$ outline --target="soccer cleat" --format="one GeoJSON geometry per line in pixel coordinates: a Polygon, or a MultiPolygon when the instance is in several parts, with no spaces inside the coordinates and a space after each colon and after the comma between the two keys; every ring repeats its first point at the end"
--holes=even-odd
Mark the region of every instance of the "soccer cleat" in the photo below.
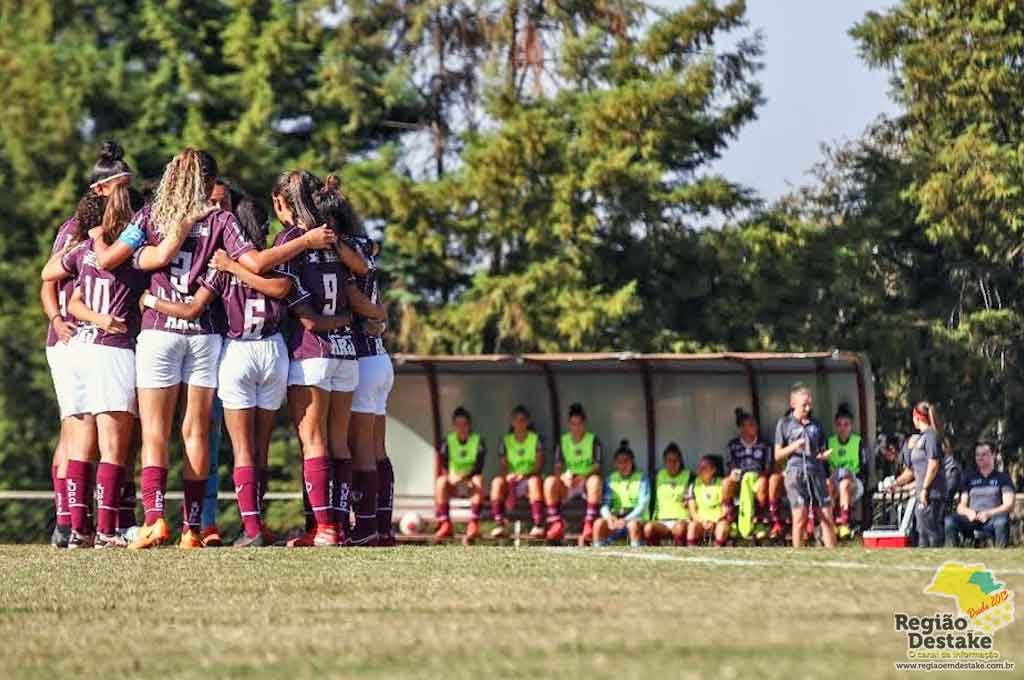
{"type": "Polygon", "coordinates": [[[342,544],[337,529],[329,527],[318,527],[313,539],[312,547],[333,547],[342,544]]]}
{"type": "Polygon", "coordinates": [[[544,538],[546,534],[544,528],[538,525],[534,525],[529,533],[529,537],[533,539],[537,539],[544,538]]]}
{"type": "Polygon", "coordinates": [[[450,520],[442,520],[437,530],[434,534],[434,539],[443,539],[451,537],[453,533],[453,527],[450,520]]]}
{"type": "Polygon", "coordinates": [[[203,539],[199,531],[187,529],[182,531],[178,547],[181,549],[199,549],[204,547],[203,539]]]}
{"type": "Polygon", "coordinates": [[[201,539],[203,546],[208,548],[215,547],[223,547],[223,540],[216,526],[210,526],[203,530],[201,534],[201,539]]]}
{"type": "Polygon", "coordinates": [[[271,546],[276,544],[279,539],[276,533],[265,527],[264,527],[261,534],[265,546],[271,546]]]}
{"type": "Polygon", "coordinates": [[[480,537],[480,527],[479,520],[471,519],[467,526],[467,531],[465,537],[467,541],[472,541],[480,537]]]}
{"type": "Polygon", "coordinates": [[[297,547],[312,547],[314,544],[314,539],[317,533],[316,528],[315,527],[306,531],[301,535],[288,540],[285,545],[290,548],[297,547]]]}
{"type": "Polygon", "coordinates": [[[52,547],[60,549],[67,548],[71,532],[70,526],[62,526],[56,524],[50,538],[50,543],[52,547]]]}
{"type": "Polygon", "coordinates": [[[769,532],[769,538],[774,539],[779,538],[784,533],[784,527],[780,521],[776,520],[772,524],[771,528],[769,532]]]}
{"type": "Polygon", "coordinates": [[[837,527],[837,537],[840,539],[845,539],[851,536],[851,531],[849,527],[845,524],[839,524],[837,527]]]}
{"type": "Polygon", "coordinates": [[[504,537],[506,534],[506,528],[504,524],[500,523],[495,526],[490,533],[490,538],[495,539],[504,537]]]}
{"type": "Polygon", "coordinates": [[[555,520],[549,527],[545,536],[546,540],[550,542],[561,542],[564,537],[564,522],[561,520],[555,520]]]}
{"type": "Polygon", "coordinates": [[[80,533],[71,529],[71,531],[68,542],[67,548],[72,549],[91,548],[94,544],[95,538],[94,534],[88,533],[80,533]]]}
{"type": "Polygon", "coordinates": [[[128,548],[133,550],[153,548],[164,544],[170,537],[170,533],[164,518],[159,518],[150,525],[145,525],[139,529],[137,539],[129,544],[128,548]]]}
{"type": "Polygon", "coordinates": [[[243,531],[235,540],[232,545],[236,548],[265,547],[267,544],[263,533],[258,534],[254,537],[248,537],[243,531]]]}
{"type": "Polygon", "coordinates": [[[123,535],[116,532],[111,534],[104,534],[99,532],[96,534],[94,546],[96,549],[113,548],[128,548],[128,542],[123,535]]]}
{"type": "Polygon", "coordinates": [[[392,547],[396,546],[396,539],[393,533],[387,534],[379,534],[378,538],[377,547],[392,547]]]}
{"type": "Polygon", "coordinates": [[[137,540],[141,528],[135,524],[124,529],[118,529],[117,533],[121,535],[129,544],[137,540]]]}

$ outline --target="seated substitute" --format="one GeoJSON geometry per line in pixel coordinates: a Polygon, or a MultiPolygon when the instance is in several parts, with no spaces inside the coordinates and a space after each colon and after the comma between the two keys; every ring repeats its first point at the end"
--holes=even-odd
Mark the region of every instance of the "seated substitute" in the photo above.
{"type": "Polygon", "coordinates": [[[593,536],[593,525],[601,502],[602,490],[601,468],[603,447],[599,438],[586,429],[587,417],[582,405],[574,402],[569,408],[567,433],[563,434],[555,450],[554,473],[544,480],[544,492],[549,524],[546,537],[549,541],[561,541],[564,536],[565,525],[561,515],[562,504],[576,497],[583,497],[586,504],[586,512],[582,528],[581,545],[590,542],[593,536]]]}
{"type": "Polygon", "coordinates": [[[646,544],[656,546],[664,539],[671,537],[675,545],[682,546],[686,544],[687,526],[690,516],[687,501],[692,473],[683,466],[682,454],[676,442],[671,442],[663,452],[663,467],[657,472],[655,490],[655,509],[652,519],[645,524],[643,533],[646,544]]]}
{"type": "Polygon", "coordinates": [[[435,495],[436,513],[440,525],[434,538],[446,538],[452,536],[453,528],[450,518],[450,498],[455,497],[470,497],[471,514],[465,538],[469,542],[479,537],[480,529],[479,523],[483,501],[483,469],[486,449],[484,441],[478,433],[472,430],[472,419],[470,413],[460,405],[454,411],[452,417],[452,431],[448,432],[440,450],[441,472],[436,481],[435,495]]]}
{"type": "Polygon", "coordinates": [[[1015,504],[1015,492],[1011,478],[1004,472],[995,470],[995,456],[993,444],[981,441],[975,448],[976,469],[965,476],[960,489],[960,501],[955,514],[946,518],[946,535],[955,534],[972,540],[975,532],[980,532],[992,538],[996,547],[1004,548],[1008,546],[1010,514],[1015,504]]]}
{"type": "Polygon", "coordinates": [[[635,468],[635,455],[628,445],[628,440],[623,440],[614,455],[615,470],[609,476],[605,485],[603,504],[600,510],[600,518],[595,521],[593,546],[601,547],[628,534],[630,545],[638,548],[642,543],[642,526],[647,513],[650,496],[650,490],[646,476],[635,468]]]}
{"type": "Polygon", "coordinates": [[[848,404],[841,404],[837,409],[834,420],[835,433],[828,438],[828,449],[832,451],[826,461],[829,473],[827,481],[828,495],[832,499],[836,522],[838,536],[844,538],[850,535],[849,525],[851,508],[864,495],[864,483],[860,477],[862,469],[866,470],[868,450],[860,435],[853,432],[853,414],[848,404]]]}
{"type": "Polygon", "coordinates": [[[734,501],[738,496],[740,500],[741,519],[739,528],[742,535],[750,536],[754,522],[765,522],[766,507],[772,523],[772,536],[781,535],[783,529],[779,515],[779,498],[783,484],[783,474],[774,470],[773,455],[770,445],[759,436],[759,425],[755,417],[741,408],[735,408],[738,436],[727,444],[727,473],[723,481],[723,502],[729,523],[735,519],[734,501]]]}
{"type": "Polygon", "coordinates": [[[725,545],[730,535],[731,525],[723,500],[723,480],[718,474],[717,466],[712,456],[704,455],[698,463],[696,479],[690,487],[688,494],[688,502],[691,519],[688,526],[687,541],[688,546],[696,546],[706,534],[713,534],[715,545],[720,547],[725,545]]]}
{"type": "Polygon", "coordinates": [[[492,514],[496,525],[491,534],[492,539],[504,536],[506,532],[505,512],[514,509],[518,497],[528,495],[533,526],[529,534],[531,538],[543,538],[546,534],[543,524],[543,498],[541,476],[544,461],[542,439],[532,426],[529,412],[525,406],[519,405],[513,409],[510,431],[500,442],[498,454],[499,458],[500,474],[491,481],[491,496],[492,514]]]}

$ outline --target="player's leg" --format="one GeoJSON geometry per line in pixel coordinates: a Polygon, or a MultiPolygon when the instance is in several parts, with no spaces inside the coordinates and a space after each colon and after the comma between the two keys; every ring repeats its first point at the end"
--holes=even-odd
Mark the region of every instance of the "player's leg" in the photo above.
{"type": "Polygon", "coordinates": [[[284,399],[279,399],[276,408],[267,408],[257,407],[256,412],[256,453],[257,481],[258,487],[257,496],[260,521],[263,526],[263,542],[266,546],[274,543],[274,537],[264,524],[266,508],[264,498],[268,489],[269,477],[269,447],[276,420],[276,415],[284,399]]]}
{"type": "Polygon", "coordinates": [[[674,546],[683,546],[687,544],[688,527],[689,523],[684,520],[677,520],[671,529],[671,534],[674,546]]]}
{"type": "Polygon", "coordinates": [[[136,464],[142,445],[140,419],[135,418],[133,426],[132,441],[128,451],[124,466],[125,471],[119,503],[119,510],[117,524],[117,531],[130,543],[137,539],[139,530],[136,512],[137,499],[136,474],[136,464]]]}
{"type": "MultiPolygon", "coordinates": [[[[304,487],[308,495],[314,520],[313,528],[301,537],[288,541],[289,547],[308,547],[316,545],[337,545],[338,538],[331,498],[332,469],[328,439],[328,417],[331,393],[324,389],[311,385],[294,384],[294,370],[289,379],[288,404],[292,420],[302,447],[304,487]]],[[[303,362],[293,362],[293,369],[296,364],[303,362]]]]}
{"type": "MultiPolygon", "coordinates": [[[[854,480],[852,477],[844,477],[839,481],[838,488],[838,503],[839,513],[836,519],[836,523],[843,526],[849,525],[850,511],[853,502],[854,480]]],[[[834,498],[832,488],[829,492],[830,497],[834,498]]]]}
{"type": "Polygon", "coordinates": [[[71,533],[69,537],[68,548],[77,548],[92,547],[94,538],[94,529],[92,515],[95,476],[93,465],[98,457],[98,444],[94,417],[89,414],[77,414],[69,418],[69,431],[71,446],[66,467],[66,486],[68,509],[70,516],[71,533]]]}
{"type": "Polygon", "coordinates": [[[646,545],[654,546],[658,546],[662,540],[671,535],[671,531],[661,522],[652,520],[647,522],[643,528],[643,537],[646,545]]]}
{"type": "MultiPolygon", "coordinates": [[[[138,537],[129,547],[135,549],[155,547],[165,542],[170,535],[164,516],[169,458],[168,447],[180,386],[177,384],[169,387],[155,388],[138,388],[138,394],[142,440],[142,455],[141,486],[144,514],[144,526],[140,529],[138,537]]],[[[141,359],[141,353],[136,360],[141,359]]]]}
{"type": "Polygon", "coordinates": [[[392,521],[394,502],[394,470],[392,462],[387,453],[386,440],[387,403],[394,384],[394,371],[390,356],[385,355],[368,358],[374,371],[379,377],[375,382],[375,415],[374,430],[376,466],[378,477],[377,520],[378,544],[384,546],[395,545],[394,530],[392,521]]]}
{"type": "Polygon", "coordinates": [[[564,523],[561,516],[561,507],[568,492],[560,477],[550,474],[543,482],[543,496],[547,511],[547,520],[548,526],[546,534],[546,539],[553,542],[560,541],[564,536],[564,523]]]}
{"type": "MultiPolygon", "coordinates": [[[[117,547],[127,547],[128,543],[117,531],[118,517],[125,472],[124,465],[129,456],[129,452],[134,440],[136,417],[133,413],[120,411],[98,413],[96,419],[100,460],[97,470],[96,498],[97,502],[97,529],[96,548],[117,547]]],[[[132,371],[132,380],[134,383],[134,365],[132,371]]]]}
{"type": "Polygon", "coordinates": [[[593,547],[600,547],[605,545],[610,532],[610,527],[608,521],[602,517],[596,520],[594,526],[593,547]]]}
{"type": "Polygon", "coordinates": [[[186,404],[181,429],[185,452],[185,459],[183,467],[183,531],[179,547],[186,548],[197,548],[203,545],[201,531],[202,511],[210,468],[210,438],[211,416],[216,390],[215,386],[203,386],[188,384],[186,388],[186,404]]]}
{"type": "Polygon", "coordinates": [[[643,530],[643,521],[634,519],[627,522],[626,525],[630,546],[636,548],[642,546],[643,530]]]}
{"type": "Polygon", "coordinates": [[[774,471],[769,475],[768,482],[769,510],[769,514],[772,525],[770,532],[771,538],[776,538],[782,535],[783,529],[779,508],[780,501],[784,486],[784,477],[780,472],[774,471]]]}
{"type": "Polygon", "coordinates": [[[735,517],[735,500],[739,491],[740,483],[732,473],[725,476],[722,480],[722,504],[726,511],[728,520],[733,521],[735,517]]]}
{"type": "Polygon", "coordinates": [[[222,440],[224,416],[222,403],[219,397],[214,396],[209,433],[209,468],[203,505],[201,521],[201,534],[204,547],[219,547],[223,545],[223,540],[217,527],[219,480],[219,457],[222,440]]]}
{"type": "Polygon", "coordinates": [[[731,528],[731,524],[728,520],[722,519],[715,523],[714,530],[714,540],[716,547],[721,547],[725,546],[729,538],[731,528]]]}
{"type": "Polygon", "coordinates": [[[505,510],[506,502],[506,496],[508,493],[508,484],[506,479],[503,475],[498,475],[492,480],[490,490],[490,497],[492,517],[495,526],[491,533],[491,538],[498,538],[504,536],[506,532],[505,510]]]}
{"type": "Polygon", "coordinates": [[[53,453],[51,468],[51,474],[54,497],[55,517],[54,529],[51,535],[51,545],[56,548],[67,548],[70,532],[70,514],[67,507],[67,501],[66,478],[68,441],[69,437],[66,425],[66,418],[62,418],[60,422],[60,431],[58,441],[53,453]]]}
{"type": "Polygon", "coordinates": [[[467,527],[466,537],[467,541],[472,541],[478,538],[480,534],[480,519],[482,511],[484,495],[484,480],[482,474],[476,474],[471,477],[469,481],[470,505],[470,521],[467,527]]]}
{"type": "Polygon", "coordinates": [[[786,493],[790,506],[792,518],[792,544],[794,548],[802,547],[804,540],[808,515],[808,502],[807,493],[805,488],[806,480],[799,470],[786,470],[784,478],[786,493]]]}
{"type": "Polygon", "coordinates": [[[263,341],[258,384],[256,390],[255,407],[255,460],[258,508],[260,523],[262,527],[262,541],[256,541],[268,545],[274,544],[274,536],[263,524],[265,517],[265,498],[269,481],[269,449],[277,414],[284,402],[287,392],[289,361],[287,349],[283,339],[279,334],[271,338],[263,341]]]}
{"type": "Polygon", "coordinates": [[[452,492],[452,486],[449,482],[447,474],[440,474],[435,481],[435,514],[438,524],[438,528],[434,535],[435,538],[440,539],[452,537],[453,532],[453,528],[450,516],[450,499],[452,492]]]}
{"type": "Polygon", "coordinates": [[[693,547],[698,545],[703,538],[705,529],[704,522],[697,518],[694,519],[694,520],[688,523],[687,534],[687,545],[693,547]]]}
{"type": "Polygon", "coordinates": [[[544,538],[546,534],[544,525],[543,486],[539,473],[526,477],[526,490],[530,505],[532,523],[533,525],[530,532],[530,538],[544,538]]]}
{"type": "Polygon", "coordinates": [[[758,476],[755,488],[755,497],[757,508],[757,522],[766,522],[768,518],[769,498],[769,476],[762,474],[758,476]]]}
{"type": "MultiPolygon", "coordinates": [[[[242,531],[234,543],[235,546],[246,547],[262,542],[262,527],[259,508],[259,457],[256,444],[256,410],[253,406],[244,408],[225,408],[223,412],[224,421],[231,443],[234,460],[233,480],[242,527],[242,531]]],[[[229,406],[242,405],[232,402],[229,406]]]]}
{"type": "Polygon", "coordinates": [[[602,499],[603,487],[602,481],[600,476],[596,474],[591,474],[586,478],[585,491],[586,507],[583,527],[581,536],[581,540],[584,544],[592,539],[593,533],[593,526],[598,514],[602,499]]]}

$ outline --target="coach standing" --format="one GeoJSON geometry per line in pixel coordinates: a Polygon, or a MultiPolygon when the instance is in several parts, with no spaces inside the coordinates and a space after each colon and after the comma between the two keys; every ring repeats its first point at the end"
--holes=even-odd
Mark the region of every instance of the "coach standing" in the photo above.
{"type": "Polygon", "coordinates": [[[786,462],[784,477],[786,492],[792,515],[792,544],[796,549],[802,546],[810,508],[817,507],[821,514],[822,537],[825,547],[836,547],[836,536],[831,507],[831,503],[826,484],[824,461],[830,455],[824,430],[819,422],[811,416],[812,398],[810,388],[798,382],[790,389],[790,411],[777,422],[774,447],[775,461],[786,462]]]}

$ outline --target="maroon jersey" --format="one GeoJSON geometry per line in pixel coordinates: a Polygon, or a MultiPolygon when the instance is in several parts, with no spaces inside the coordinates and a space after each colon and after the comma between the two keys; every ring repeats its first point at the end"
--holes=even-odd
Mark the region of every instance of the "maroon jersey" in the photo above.
{"type": "MultiPolygon", "coordinates": [[[[77,219],[73,216],[60,227],[54,241],[51,251],[52,256],[63,250],[71,242],[77,230],[77,219]]],[[[75,318],[67,313],[67,304],[72,294],[75,283],[73,276],[58,282],[58,297],[60,317],[67,322],[74,322],[75,318]]],[[[58,343],[59,339],[53,324],[49,322],[46,343],[46,347],[53,347],[58,343]]]]}
{"type": "MultiPolygon", "coordinates": [[[[158,298],[178,302],[189,302],[198,289],[200,282],[215,251],[223,248],[233,260],[251,250],[253,246],[230,211],[218,210],[193,225],[180,250],[168,267],[153,272],[150,278],[149,292],[158,298]]],[[[146,309],[142,318],[142,330],[159,330],[188,335],[218,334],[213,319],[213,311],[208,306],[199,318],[191,322],[162,314],[151,308],[146,309]]],[[[157,245],[164,239],[156,230],[150,218],[151,206],[147,205],[134,216],[132,222],[145,230],[148,245],[157,245]]]]}
{"type": "MultiPolygon", "coordinates": [[[[344,287],[351,277],[349,270],[341,263],[335,250],[307,250],[278,268],[279,272],[291,277],[297,283],[286,300],[289,309],[305,302],[316,312],[326,316],[337,315],[347,310],[347,299],[344,293],[344,287]]],[[[315,333],[307,330],[299,324],[289,336],[289,351],[292,359],[325,358],[355,359],[356,355],[350,327],[323,333],[315,333]]],[[[293,227],[280,233],[275,241],[275,247],[303,236],[305,232],[301,228],[293,227]]]]}
{"type": "MultiPolygon", "coordinates": [[[[370,268],[365,276],[353,276],[352,280],[357,288],[374,304],[378,304],[380,300],[379,272],[373,255],[374,245],[373,240],[365,236],[350,236],[345,238],[345,242],[363,256],[370,268]]],[[[351,331],[357,357],[378,356],[386,353],[382,339],[378,336],[367,335],[362,329],[366,318],[358,315],[351,331]]]]}
{"type": "Polygon", "coordinates": [[[75,275],[75,286],[81,290],[82,300],[89,309],[99,314],[111,315],[124,319],[128,329],[127,333],[110,334],[92,324],[80,322],[74,338],[75,342],[91,343],[121,348],[134,348],[135,340],[140,328],[139,296],[146,290],[148,276],[133,267],[130,262],[125,262],[112,271],[101,269],[97,266],[92,238],[79,244],[63,256],[62,263],[66,271],[75,275]]]}
{"type": "Polygon", "coordinates": [[[202,281],[202,285],[220,297],[226,321],[225,336],[231,339],[249,340],[267,338],[278,332],[283,314],[283,305],[281,301],[267,296],[251,288],[229,273],[222,271],[209,271],[202,281]]]}

